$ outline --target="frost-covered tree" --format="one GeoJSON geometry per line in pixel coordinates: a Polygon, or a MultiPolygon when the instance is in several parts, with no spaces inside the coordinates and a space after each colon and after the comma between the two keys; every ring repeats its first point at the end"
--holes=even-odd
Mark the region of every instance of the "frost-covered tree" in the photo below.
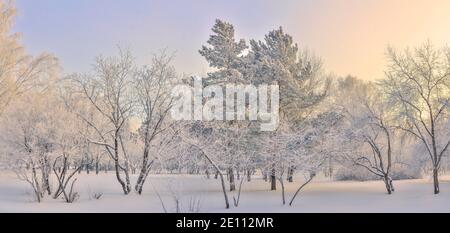
{"type": "Polygon", "coordinates": [[[230,207],[225,181],[224,174],[222,170],[217,161],[220,156],[223,155],[221,152],[215,145],[219,143],[216,139],[216,135],[213,131],[213,129],[203,122],[195,122],[192,124],[187,124],[181,133],[183,142],[190,146],[195,147],[198,151],[214,168],[220,177],[222,191],[224,196],[225,204],[225,209],[230,207]]]}
{"type": "Polygon", "coordinates": [[[283,117],[290,121],[300,121],[306,118],[310,115],[311,111],[315,109],[319,103],[323,101],[326,96],[329,84],[329,78],[323,73],[321,60],[306,50],[300,50],[290,35],[285,33],[281,27],[279,29],[271,31],[265,36],[263,41],[250,40],[251,48],[248,53],[244,71],[245,76],[251,77],[252,83],[257,85],[263,83],[269,84],[276,83],[280,86],[280,112],[283,117]]]}
{"type": "MultiPolygon", "coordinates": [[[[326,96],[329,81],[323,74],[320,60],[305,51],[300,51],[290,35],[286,34],[281,28],[269,32],[262,41],[250,40],[251,47],[247,48],[245,41],[241,40],[237,42],[234,37],[234,27],[230,24],[217,19],[213,29],[214,34],[209,37],[208,46],[203,46],[200,52],[212,67],[218,69],[213,72],[209,73],[206,83],[221,84],[225,83],[240,84],[280,84],[280,110],[285,120],[295,124],[307,118],[315,108],[326,96]]],[[[276,190],[276,171],[271,168],[271,189],[276,190]]],[[[256,124],[253,122],[239,129],[242,134],[251,135],[246,126],[256,124]]],[[[253,137],[260,137],[262,134],[254,134],[253,137]]],[[[271,165],[275,168],[275,158],[271,165]]],[[[233,124],[241,125],[235,122],[233,124]]]]}
{"type": "MultiPolygon", "coordinates": [[[[204,84],[212,84],[221,85],[223,89],[228,84],[238,85],[251,83],[250,76],[242,76],[245,69],[247,46],[243,39],[236,41],[234,33],[234,28],[232,24],[218,20],[217,19],[212,29],[213,33],[207,42],[208,46],[203,46],[199,52],[204,57],[211,67],[215,68],[215,71],[208,73],[208,77],[205,80],[204,84]]],[[[230,191],[236,190],[235,180],[240,177],[241,169],[250,170],[249,163],[244,161],[248,161],[249,158],[255,155],[250,151],[245,151],[246,148],[251,150],[251,146],[242,146],[251,135],[251,129],[255,123],[246,120],[240,121],[234,120],[227,122],[217,122],[213,124],[208,124],[216,134],[221,133],[223,134],[219,140],[225,145],[229,145],[226,149],[229,153],[224,153],[222,158],[220,158],[220,165],[226,167],[226,171],[230,184],[230,191]]],[[[246,101],[245,108],[248,108],[248,104],[246,101]]]]}
{"type": "Polygon", "coordinates": [[[246,170],[252,167],[253,157],[256,153],[255,148],[250,144],[249,146],[247,135],[243,133],[242,126],[238,126],[236,123],[224,122],[205,122],[197,121],[185,125],[183,131],[181,131],[182,141],[187,145],[195,148],[195,153],[199,153],[203,159],[207,161],[220,178],[222,190],[224,195],[226,208],[229,208],[228,192],[226,187],[227,183],[225,178],[228,177],[229,190],[232,191],[236,190],[236,175],[239,171],[238,166],[243,170],[246,170]],[[216,124],[227,124],[229,127],[217,127],[216,124]]]}
{"type": "Polygon", "coordinates": [[[52,119],[51,110],[48,106],[50,100],[43,95],[36,94],[32,95],[30,94],[17,103],[14,108],[9,110],[4,116],[2,126],[3,136],[2,140],[6,144],[10,162],[14,165],[14,169],[19,178],[28,182],[32,186],[37,201],[40,202],[46,193],[51,195],[51,189],[49,179],[51,172],[51,155],[54,149],[55,136],[53,133],[54,128],[51,128],[52,119]]]}
{"type": "MultiPolygon", "coordinates": [[[[9,161],[19,178],[26,181],[32,186],[37,200],[41,201],[45,194],[57,198],[63,193],[67,202],[72,202],[75,198],[75,192],[69,192],[72,194],[67,196],[66,189],[67,185],[77,169],[70,175],[66,175],[69,169],[69,164],[75,164],[79,167],[83,166],[83,162],[84,156],[81,156],[84,148],[83,137],[79,127],[80,123],[76,117],[67,108],[52,80],[45,90],[37,90],[29,91],[16,100],[15,105],[12,106],[5,112],[1,127],[3,134],[2,141],[9,156],[9,161]],[[57,179],[56,187],[51,187],[51,177],[53,171],[57,179]],[[63,164],[59,163],[64,160],[63,164]]],[[[71,188],[73,191],[73,182],[71,188]]]]}
{"type": "MultiPolygon", "coordinates": [[[[246,62],[242,72],[246,76],[251,77],[251,82],[256,85],[264,83],[269,84],[275,83],[279,85],[280,89],[280,109],[281,121],[286,121],[293,125],[299,124],[301,121],[306,120],[317,107],[326,97],[329,84],[329,80],[323,73],[320,60],[306,51],[299,50],[298,45],[294,42],[292,37],[284,32],[281,26],[279,29],[271,31],[266,35],[263,41],[250,40],[251,48],[246,58],[246,62]]],[[[271,168],[271,189],[276,190],[276,170],[271,168]]],[[[272,165],[275,167],[275,160],[272,165]]]]}
{"type": "Polygon", "coordinates": [[[241,73],[243,61],[243,54],[248,47],[243,39],[236,41],[234,29],[233,25],[224,21],[217,19],[212,29],[213,33],[210,37],[207,42],[208,45],[204,45],[198,52],[204,57],[211,67],[218,69],[219,70],[209,73],[208,74],[208,78],[205,82],[214,84],[225,83],[243,82],[241,73]]]}
{"type": "Polygon", "coordinates": [[[95,137],[87,139],[92,143],[103,147],[114,163],[114,168],[117,180],[123,189],[124,194],[128,194],[131,190],[131,186],[129,172],[130,167],[127,157],[127,149],[124,143],[124,131],[128,130],[127,126],[132,115],[134,104],[132,83],[135,73],[135,69],[133,65],[133,59],[129,51],[122,51],[121,49],[119,56],[106,58],[99,56],[96,61],[93,74],[74,75],[73,79],[79,86],[83,98],[95,111],[97,117],[92,117],[92,114],[84,108],[73,107],[79,110],[77,114],[94,132],[95,137]]]}
{"type": "Polygon", "coordinates": [[[392,180],[392,172],[395,161],[395,155],[398,151],[395,142],[397,135],[394,128],[395,120],[394,116],[395,110],[388,104],[386,96],[374,83],[362,81],[352,77],[348,77],[339,81],[338,87],[340,94],[336,101],[336,106],[340,107],[341,112],[345,117],[345,126],[342,128],[338,138],[332,139],[338,141],[342,145],[338,148],[344,159],[348,160],[352,165],[356,165],[362,167],[372,174],[381,179],[385,184],[388,195],[394,191],[392,180]]]}
{"type": "Polygon", "coordinates": [[[59,98],[59,105],[53,105],[52,108],[60,111],[52,113],[57,117],[55,121],[48,123],[55,127],[54,133],[55,135],[53,155],[52,169],[57,181],[57,187],[53,194],[53,198],[56,199],[62,195],[64,199],[67,203],[71,203],[77,200],[79,196],[74,187],[77,180],[76,175],[83,167],[87,167],[93,162],[90,155],[90,145],[84,136],[85,134],[86,127],[78,127],[84,124],[77,116],[67,109],[69,105],[63,104],[62,98],[59,98]]]}
{"type": "Polygon", "coordinates": [[[6,106],[18,95],[28,90],[38,83],[40,78],[52,72],[56,66],[56,59],[51,55],[47,53],[44,53],[34,57],[26,53],[19,40],[21,36],[17,33],[13,33],[11,29],[14,23],[14,19],[16,12],[14,5],[14,1],[7,1],[1,0],[0,3],[0,114],[4,111],[6,106]]]}
{"type": "Polygon", "coordinates": [[[136,74],[136,90],[138,97],[137,105],[140,113],[140,117],[142,120],[139,131],[141,135],[143,146],[142,164],[140,166],[140,172],[135,187],[136,192],[141,193],[147,176],[153,163],[153,159],[159,157],[151,154],[162,150],[165,145],[162,141],[155,145],[158,137],[164,137],[164,133],[172,126],[173,122],[169,122],[170,118],[169,116],[173,101],[170,91],[172,86],[176,81],[176,73],[171,63],[172,57],[162,50],[162,53],[153,57],[152,63],[149,67],[145,67],[136,74]]]}
{"type": "Polygon", "coordinates": [[[284,184],[284,179],[289,176],[294,176],[294,174],[301,174],[304,178],[301,182],[299,187],[293,195],[289,203],[291,205],[300,191],[308,184],[309,184],[320,170],[327,160],[337,155],[335,145],[328,139],[336,137],[338,130],[336,130],[342,122],[342,115],[335,112],[325,112],[309,119],[296,127],[293,127],[288,124],[281,125],[276,131],[264,134],[259,137],[258,152],[263,159],[262,170],[270,170],[281,185],[282,203],[286,203],[284,184]]]}
{"type": "Polygon", "coordinates": [[[450,49],[446,48],[438,49],[434,48],[429,41],[411,51],[407,49],[403,52],[397,52],[394,48],[389,48],[387,52],[388,62],[386,70],[386,77],[381,83],[383,89],[390,97],[390,105],[395,106],[397,110],[397,114],[398,128],[411,135],[421,142],[426,150],[432,165],[432,169],[434,188],[434,193],[439,194],[439,174],[442,159],[448,150],[450,143],[450,135],[443,134],[447,130],[446,124],[450,111],[449,100],[450,102],[450,49]]]}

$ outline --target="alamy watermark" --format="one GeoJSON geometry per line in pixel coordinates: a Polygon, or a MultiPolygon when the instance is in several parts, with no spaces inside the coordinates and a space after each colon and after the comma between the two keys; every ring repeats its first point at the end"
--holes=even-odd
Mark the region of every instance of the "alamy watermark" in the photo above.
{"type": "Polygon", "coordinates": [[[225,120],[228,121],[238,120],[260,121],[260,131],[274,131],[278,127],[279,119],[279,85],[267,85],[265,84],[257,86],[251,85],[238,85],[234,84],[218,85],[211,85],[203,87],[201,77],[194,77],[194,82],[193,86],[187,85],[176,85],[172,90],[172,96],[175,100],[171,113],[173,120],[180,120],[221,121],[225,120]]]}

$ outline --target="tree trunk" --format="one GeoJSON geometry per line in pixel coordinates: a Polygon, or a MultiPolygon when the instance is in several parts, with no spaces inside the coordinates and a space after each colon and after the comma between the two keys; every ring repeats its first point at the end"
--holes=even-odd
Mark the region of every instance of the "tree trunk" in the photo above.
{"type": "Polygon", "coordinates": [[[144,157],[141,169],[135,186],[135,191],[139,194],[141,194],[145,183],[145,181],[149,173],[151,165],[152,165],[154,161],[148,162],[148,151],[146,152],[144,152],[144,157]]]}
{"type": "Polygon", "coordinates": [[[287,177],[287,181],[291,183],[293,182],[294,167],[292,166],[291,165],[288,169],[287,177]]]}
{"type": "Polygon", "coordinates": [[[279,181],[281,186],[282,192],[282,202],[284,206],[285,204],[285,189],[283,179],[282,177],[279,177],[279,181]]]}
{"type": "Polygon", "coordinates": [[[333,177],[333,171],[334,173],[333,165],[333,161],[331,156],[328,160],[328,174],[331,180],[333,177]]]}
{"type": "Polygon", "coordinates": [[[125,195],[129,194],[128,184],[125,183],[122,179],[120,175],[120,170],[125,170],[121,168],[119,162],[119,143],[118,133],[117,131],[114,140],[114,164],[115,174],[118,181],[122,188],[125,195]]]}
{"type": "MultiPolygon", "coordinates": [[[[229,209],[229,202],[226,190],[224,176],[223,178],[223,173],[221,172],[219,168],[214,162],[207,154],[202,151],[202,155],[207,159],[216,170],[216,171],[220,177],[221,181],[222,191],[223,191],[226,207],[226,209],[229,209]]],[[[200,149],[199,146],[198,148],[200,149]]]]}
{"type": "Polygon", "coordinates": [[[298,194],[304,186],[305,187],[309,182],[313,181],[312,180],[315,176],[315,174],[311,174],[309,179],[299,187],[296,191],[289,204],[291,207],[293,203],[293,202],[298,194]]]}
{"type": "Polygon", "coordinates": [[[47,156],[44,156],[43,160],[42,161],[42,167],[41,171],[42,175],[42,185],[44,190],[47,191],[48,195],[51,195],[51,191],[49,179],[50,172],[51,170],[49,162],[47,156]]]}
{"type": "Polygon", "coordinates": [[[386,188],[387,192],[389,195],[392,194],[393,189],[392,189],[391,185],[392,183],[389,177],[387,176],[385,176],[384,179],[383,178],[386,188]]]}
{"type": "MultiPolygon", "coordinates": [[[[146,171],[146,167],[142,167],[137,180],[136,183],[135,187],[135,191],[139,194],[143,193],[142,192],[143,186],[142,188],[145,178],[144,178],[146,171]]],[[[145,166],[148,166],[145,164],[144,162],[145,166]]]]}
{"type": "Polygon", "coordinates": [[[434,194],[439,194],[440,190],[439,189],[439,183],[438,174],[438,170],[439,169],[435,168],[433,170],[433,176],[434,190],[434,194]]]}
{"type": "Polygon", "coordinates": [[[229,175],[230,191],[234,191],[236,189],[235,186],[234,173],[233,168],[229,168],[228,172],[229,174],[229,175]]]}
{"type": "Polygon", "coordinates": [[[224,178],[222,173],[220,171],[219,174],[221,181],[222,189],[224,196],[226,207],[226,209],[229,209],[229,202],[228,197],[226,191],[224,178]]]}
{"type": "Polygon", "coordinates": [[[209,178],[210,180],[210,174],[209,169],[206,169],[205,173],[208,180],[209,178]]]}
{"type": "Polygon", "coordinates": [[[234,205],[236,207],[238,207],[240,199],[241,190],[243,181],[245,180],[243,179],[241,179],[238,191],[238,195],[236,199],[233,195],[234,205]]]}
{"type": "Polygon", "coordinates": [[[116,159],[114,160],[115,164],[115,171],[116,177],[121,186],[123,191],[126,196],[129,192],[125,183],[120,176],[120,172],[119,161],[116,159]]]}
{"type": "Polygon", "coordinates": [[[34,163],[33,162],[31,167],[32,171],[32,174],[31,183],[34,190],[36,196],[36,200],[40,203],[42,198],[42,193],[43,193],[40,186],[37,176],[36,168],[34,163]]]}
{"type": "Polygon", "coordinates": [[[276,190],[276,172],[275,168],[272,168],[271,173],[271,190],[276,190]]]}
{"type": "Polygon", "coordinates": [[[126,185],[127,193],[130,193],[131,191],[131,183],[129,174],[129,170],[127,166],[125,170],[124,170],[126,185]]]}
{"type": "Polygon", "coordinates": [[[95,174],[98,175],[99,173],[99,162],[97,159],[95,166],[95,174]]]}
{"type": "Polygon", "coordinates": [[[390,178],[389,182],[390,184],[391,189],[394,193],[395,190],[392,179],[390,178]]]}
{"type": "Polygon", "coordinates": [[[217,170],[214,177],[216,179],[218,179],[219,172],[217,170]]]}

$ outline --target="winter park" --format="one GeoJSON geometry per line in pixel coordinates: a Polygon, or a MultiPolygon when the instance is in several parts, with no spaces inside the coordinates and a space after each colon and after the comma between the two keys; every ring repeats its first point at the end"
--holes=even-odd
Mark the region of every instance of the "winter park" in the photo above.
{"type": "Polygon", "coordinates": [[[357,0],[283,1],[169,1],[149,0],[131,1],[54,1],[0,0],[0,212],[9,213],[331,213],[450,213],[450,52],[449,1],[357,0]]]}

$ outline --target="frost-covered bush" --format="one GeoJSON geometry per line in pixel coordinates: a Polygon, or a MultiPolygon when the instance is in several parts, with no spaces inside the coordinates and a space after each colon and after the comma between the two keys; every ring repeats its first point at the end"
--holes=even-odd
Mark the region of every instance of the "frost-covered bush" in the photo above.
{"type": "MultiPolygon", "coordinates": [[[[353,166],[349,167],[342,167],[337,170],[333,178],[338,181],[360,181],[379,180],[380,178],[371,173],[366,169],[362,167],[358,166],[353,166]]],[[[418,167],[412,166],[405,164],[394,164],[391,174],[391,178],[394,180],[413,179],[423,178],[422,177],[421,169],[418,167]]]]}
{"type": "Polygon", "coordinates": [[[393,180],[413,179],[417,179],[422,178],[422,174],[421,169],[420,167],[407,165],[403,164],[397,164],[393,166],[392,176],[391,174],[393,180]]]}
{"type": "Polygon", "coordinates": [[[338,169],[335,174],[335,180],[342,181],[364,181],[380,179],[378,177],[370,173],[370,172],[363,168],[358,166],[354,166],[350,167],[343,167],[338,169]]]}

